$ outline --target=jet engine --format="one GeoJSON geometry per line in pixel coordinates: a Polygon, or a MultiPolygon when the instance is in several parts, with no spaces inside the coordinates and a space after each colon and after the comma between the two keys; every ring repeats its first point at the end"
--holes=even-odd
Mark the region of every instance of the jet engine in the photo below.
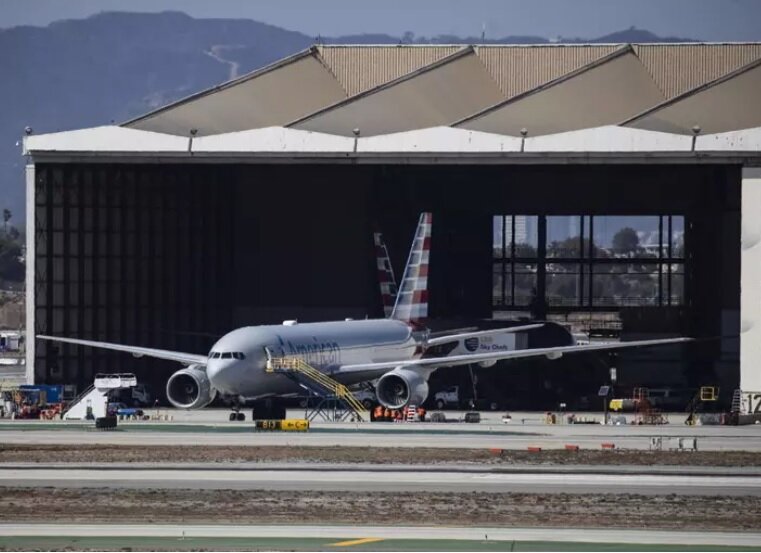
{"type": "Polygon", "coordinates": [[[382,376],[378,381],[376,388],[376,395],[379,402],[385,407],[392,409],[398,409],[410,404],[415,405],[419,405],[423,403],[427,397],[429,392],[429,388],[426,379],[416,372],[407,368],[398,367],[382,376]]]}
{"type": "Polygon", "coordinates": [[[186,409],[196,409],[201,408],[209,404],[215,398],[217,391],[211,387],[210,382],[202,365],[191,365],[176,372],[170,377],[167,383],[166,390],[168,400],[176,407],[186,409]]]}

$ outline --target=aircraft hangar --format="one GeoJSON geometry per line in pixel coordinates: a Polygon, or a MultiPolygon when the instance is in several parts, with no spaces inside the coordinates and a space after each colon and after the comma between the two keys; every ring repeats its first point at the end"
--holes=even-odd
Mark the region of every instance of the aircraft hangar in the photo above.
{"type": "MultiPolygon", "coordinates": [[[[595,394],[614,364],[620,386],[685,387],[719,385],[727,402],[735,389],[761,392],[761,257],[757,245],[761,237],[761,44],[667,44],[486,46],[316,46],[272,65],[118,125],[27,136],[27,379],[34,382],[90,384],[95,373],[130,371],[161,388],[175,364],[31,339],[33,334],[47,334],[205,353],[218,335],[242,325],[382,316],[372,234],[382,230],[399,278],[419,212],[434,213],[430,282],[430,314],[433,320],[491,324],[490,319],[537,317],[623,339],[685,335],[703,339],[691,345],[628,352],[613,359],[588,354],[479,371],[479,381],[520,407],[549,408],[595,394]]],[[[441,370],[436,384],[463,382],[461,375],[441,370]]]]}

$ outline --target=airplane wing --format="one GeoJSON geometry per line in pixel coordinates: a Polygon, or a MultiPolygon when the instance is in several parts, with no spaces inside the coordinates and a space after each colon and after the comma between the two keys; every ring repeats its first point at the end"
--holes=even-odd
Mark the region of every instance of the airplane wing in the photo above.
{"type": "Polygon", "coordinates": [[[338,375],[354,372],[372,374],[381,374],[385,371],[399,367],[420,368],[429,372],[437,368],[464,365],[486,361],[538,357],[557,358],[567,353],[614,350],[638,347],[652,346],[690,342],[693,338],[672,338],[601,344],[578,345],[503,351],[444,357],[427,358],[375,363],[343,365],[331,374],[338,375]]]}
{"type": "Polygon", "coordinates": [[[37,335],[36,338],[52,341],[92,347],[117,351],[129,353],[136,357],[140,357],[144,356],[173,361],[185,364],[198,364],[205,365],[207,362],[207,356],[188,353],[157,349],[102,342],[50,336],[42,335],[37,335]]]}
{"type": "Polygon", "coordinates": [[[534,324],[494,329],[479,331],[466,332],[458,334],[452,334],[444,336],[429,338],[426,343],[427,347],[435,346],[475,337],[485,337],[531,330],[544,326],[543,322],[538,324],[534,324]]]}

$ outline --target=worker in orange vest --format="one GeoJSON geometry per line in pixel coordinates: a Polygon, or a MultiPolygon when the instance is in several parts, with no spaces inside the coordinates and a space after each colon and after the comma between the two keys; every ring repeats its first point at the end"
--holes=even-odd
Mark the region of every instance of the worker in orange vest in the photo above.
{"type": "Polygon", "coordinates": [[[383,416],[384,412],[383,408],[381,405],[377,405],[374,410],[373,419],[377,421],[379,420],[383,420],[383,416]]]}

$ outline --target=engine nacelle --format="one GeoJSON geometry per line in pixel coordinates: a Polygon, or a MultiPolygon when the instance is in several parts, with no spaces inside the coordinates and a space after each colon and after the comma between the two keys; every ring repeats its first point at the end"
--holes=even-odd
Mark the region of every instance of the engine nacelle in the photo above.
{"type": "Polygon", "coordinates": [[[428,398],[429,388],[426,379],[416,372],[407,368],[399,367],[383,375],[378,381],[376,387],[376,395],[379,402],[385,407],[392,409],[399,409],[407,405],[420,405],[428,398]]]}
{"type": "Polygon", "coordinates": [[[202,365],[191,365],[176,372],[169,378],[166,388],[167,398],[175,407],[185,409],[199,409],[209,404],[215,398],[217,391],[211,387],[210,382],[202,365]]]}

